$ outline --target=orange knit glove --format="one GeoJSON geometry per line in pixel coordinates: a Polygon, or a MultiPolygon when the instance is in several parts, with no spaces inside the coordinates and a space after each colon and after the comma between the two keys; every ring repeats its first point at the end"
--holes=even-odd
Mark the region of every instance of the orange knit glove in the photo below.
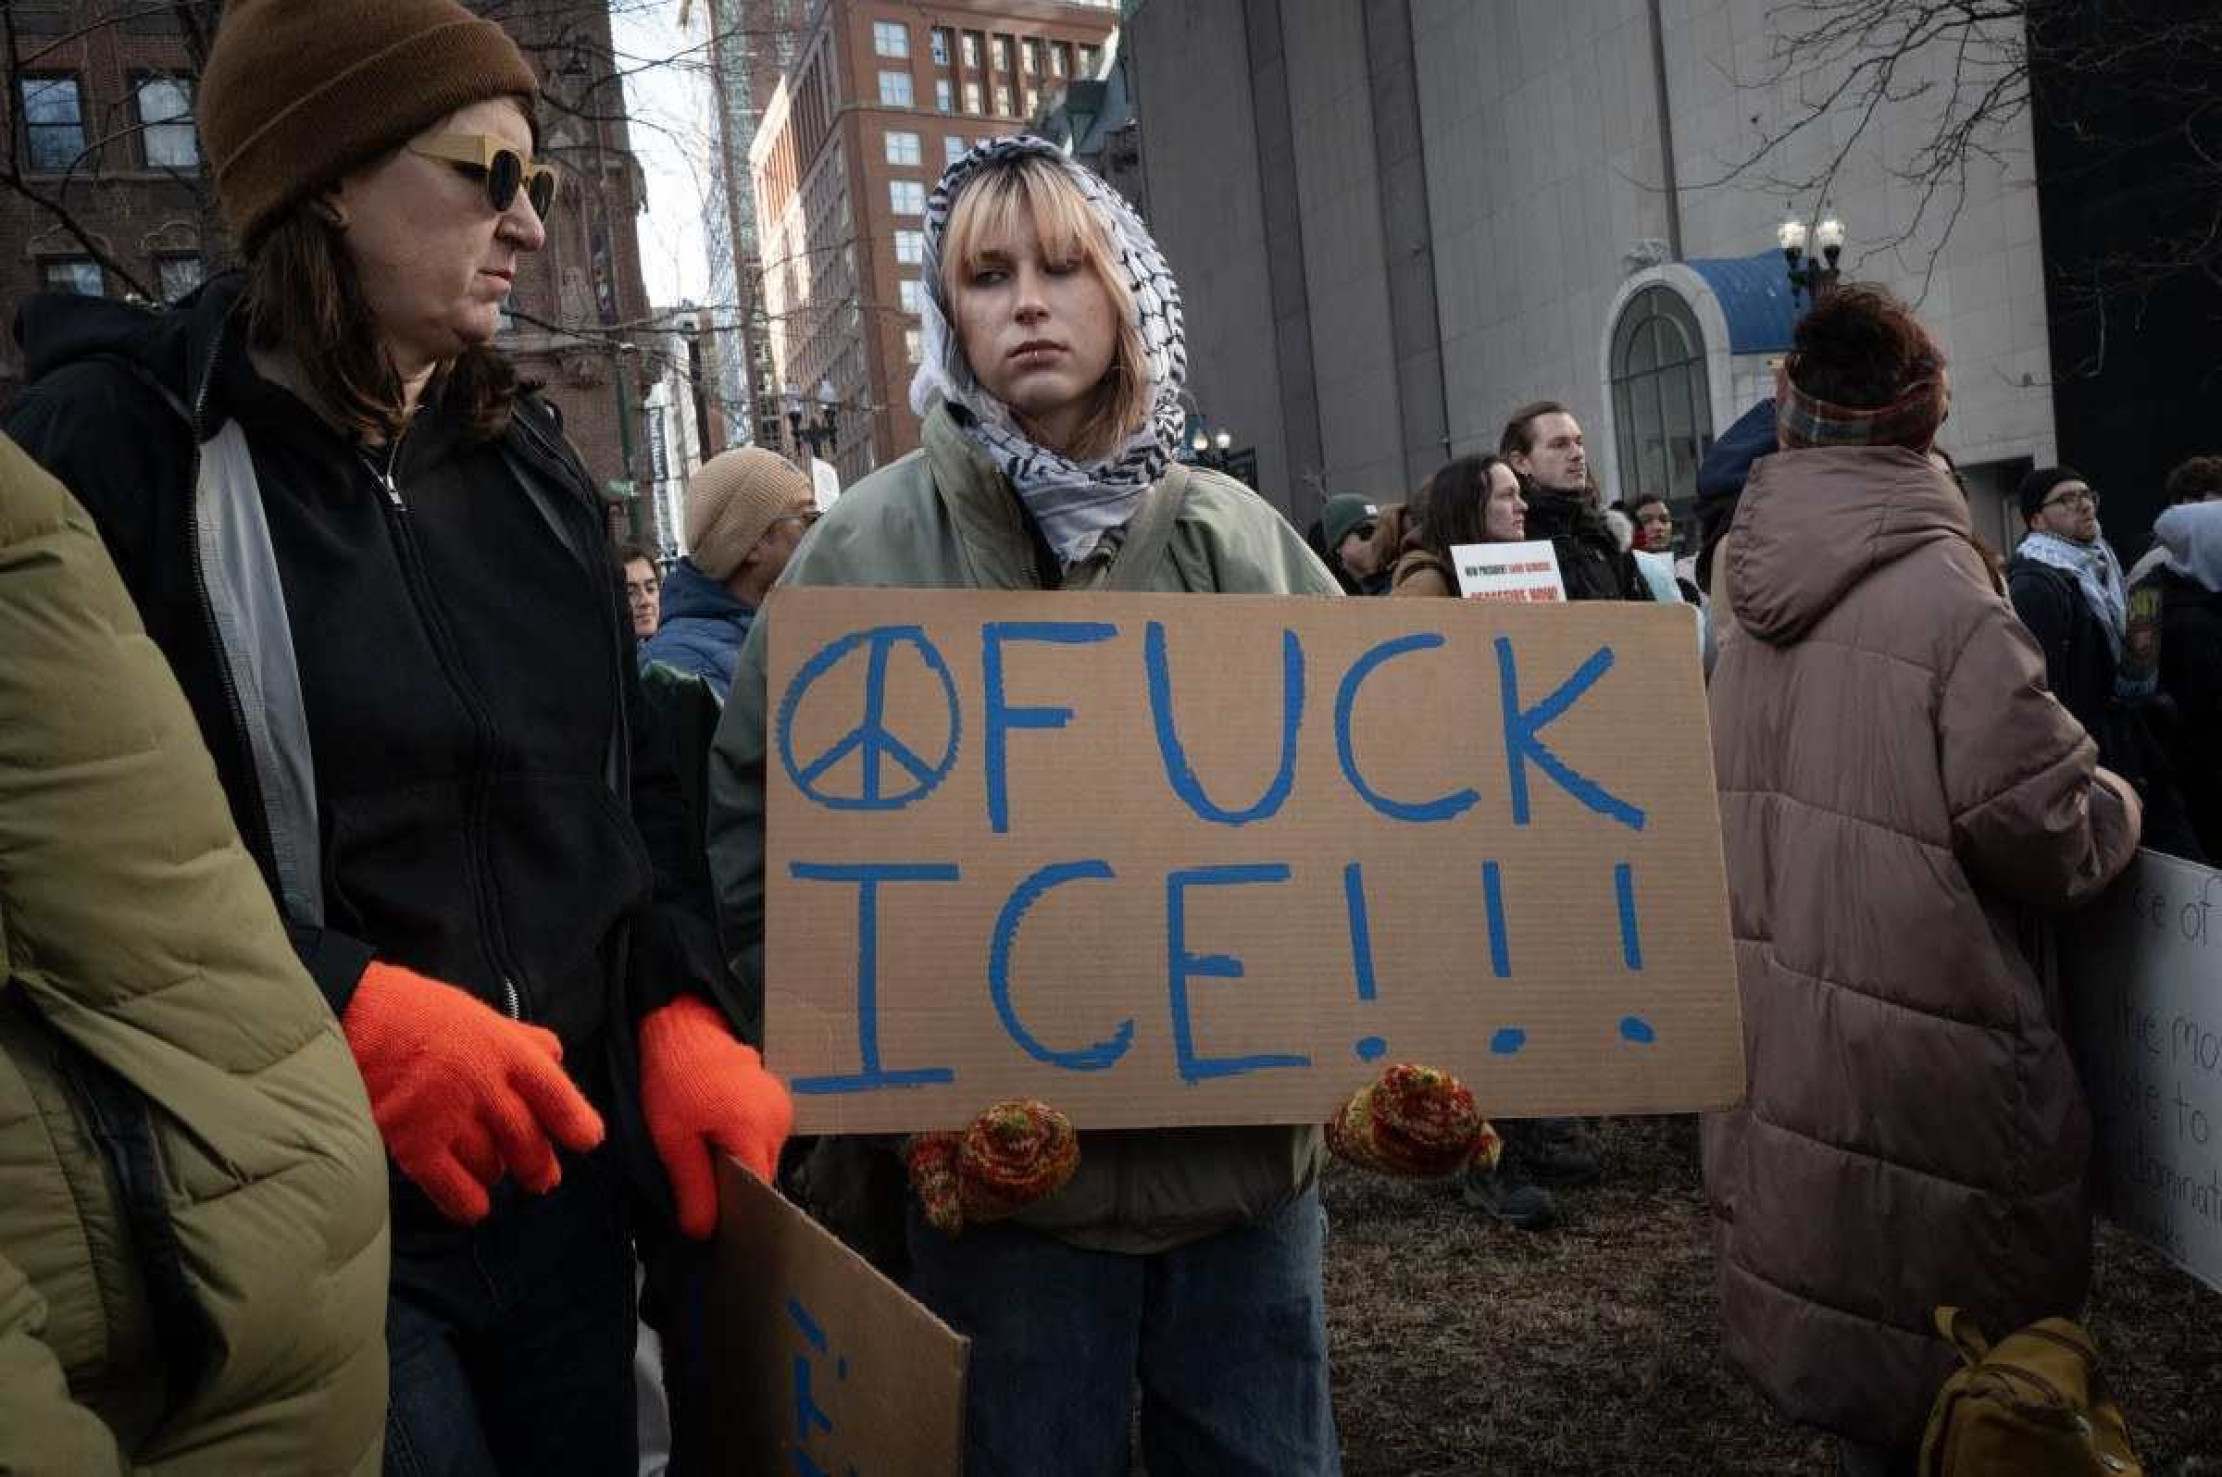
{"type": "Polygon", "coordinates": [[[601,1143],[603,1122],[561,1069],[562,1045],[551,1031],[510,1020],[456,987],[383,962],[368,966],[342,1019],[342,1028],[362,1074],[377,1126],[395,1163],[452,1220],[473,1225],[490,1211],[489,1189],[507,1168],[528,1191],[545,1194],[558,1184],[562,1173],[550,1138],[580,1153],[601,1143]]]}
{"type": "Polygon", "coordinates": [[[735,1038],[721,1013],[700,999],[682,996],[648,1014],[640,1028],[642,1107],[656,1149],[670,1179],[682,1233],[693,1239],[706,1239],[715,1227],[718,1207],[713,1148],[733,1156],[767,1182],[773,1180],[779,1153],[792,1127],[793,1109],[787,1087],[763,1067],[758,1052],[735,1038]]]}

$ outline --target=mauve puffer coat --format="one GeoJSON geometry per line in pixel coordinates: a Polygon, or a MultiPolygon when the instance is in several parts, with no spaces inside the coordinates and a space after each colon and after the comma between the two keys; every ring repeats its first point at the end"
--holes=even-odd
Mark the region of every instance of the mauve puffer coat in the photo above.
{"type": "Polygon", "coordinates": [[[2063,1011],[2047,957],[2045,912],[2092,897],[2133,857],[2141,818],[2133,793],[2097,764],[2084,730],[2046,691],[2043,661],[1969,544],[1965,499],[1922,455],[1896,447],[1779,452],[1757,464],[1724,551],[1731,607],[1710,694],[1750,1088],[1745,1106],[1707,1121],[1703,1145],[1729,1354],[1789,1417],[1871,1442],[1911,1446],[1954,1358],[1930,1330],[1936,1304],[1966,1305],[1996,1337],[2044,1315],[2077,1312],[2089,1277],[2086,1106],[2058,1026],[2063,1011]]]}

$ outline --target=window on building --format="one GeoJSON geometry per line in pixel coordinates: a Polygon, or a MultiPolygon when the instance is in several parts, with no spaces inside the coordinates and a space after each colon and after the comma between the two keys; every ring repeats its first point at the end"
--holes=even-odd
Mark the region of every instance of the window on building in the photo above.
{"type": "Polygon", "coordinates": [[[1630,500],[1653,493],[1666,495],[1682,523],[1695,501],[1697,468],[1713,439],[1705,348],[1699,324],[1682,298],[1668,287],[1651,286],[1636,294],[1625,307],[1613,334],[1611,360],[1620,496],[1630,500]]]}
{"type": "Polygon", "coordinates": [[[970,145],[968,140],[960,136],[951,135],[944,138],[945,167],[956,164],[969,150],[970,145]]]}
{"type": "Polygon", "coordinates": [[[1093,78],[1097,72],[1100,59],[1100,48],[1094,45],[1084,45],[1079,48],[1078,76],[1093,78]]]}
{"type": "Polygon", "coordinates": [[[136,81],[135,96],[144,161],[149,168],[192,170],[199,165],[199,148],[193,116],[192,87],[187,80],[170,77],[145,77],[136,81]]]}
{"type": "Polygon", "coordinates": [[[909,108],[914,102],[912,78],[908,71],[882,71],[878,74],[880,103],[884,106],[909,108]]]}
{"type": "Polygon", "coordinates": [[[944,78],[935,81],[935,107],[940,113],[951,113],[954,109],[954,88],[950,79],[944,78]]]}
{"type": "Polygon", "coordinates": [[[996,70],[1006,73],[1013,71],[1013,51],[1011,39],[1007,36],[998,34],[994,37],[992,43],[992,53],[994,66],[996,70]]]}
{"type": "Polygon", "coordinates": [[[1061,78],[1069,75],[1071,68],[1071,48],[1068,43],[1056,42],[1050,44],[1048,50],[1051,72],[1052,76],[1061,78]]]}
{"type": "Polygon", "coordinates": [[[891,165],[916,167],[921,164],[922,154],[920,137],[916,132],[900,131],[890,131],[885,134],[885,150],[886,162],[891,165]]]}
{"type": "Polygon", "coordinates": [[[1008,83],[999,82],[994,85],[994,95],[995,111],[998,116],[1010,116],[1013,111],[1012,91],[1008,83]]]}
{"type": "Polygon", "coordinates": [[[976,81],[967,80],[963,85],[964,111],[969,114],[979,114],[982,110],[981,84],[976,81]]]}
{"type": "Polygon", "coordinates": [[[951,65],[951,33],[948,28],[936,27],[930,31],[930,52],[933,63],[945,67],[951,65]]]}
{"type": "Polygon", "coordinates": [[[1043,66],[1041,41],[1037,38],[1028,38],[1023,43],[1021,55],[1024,70],[1030,74],[1039,75],[1043,66]]]}
{"type": "Polygon", "coordinates": [[[922,283],[917,278],[909,278],[900,282],[899,291],[903,312],[915,316],[922,313],[923,289],[922,283]]]}
{"type": "Polygon", "coordinates": [[[908,362],[915,365],[923,361],[923,339],[922,330],[918,328],[906,328],[904,332],[905,353],[908,362]]]}
{"type": "Polygon", "coordinates": [[[978,69],[981,64],[981,33],[969,32],[962,33],[961,52],[964,65],[969,68],[978,69]]]}
{"type": "Polygon", "coordinates": [[[43,262],[41,274],[43,286],[47,291],[71,293],[95,297],[103,296],[105,289],[103,273],[98,263],[87,257],[51,258],[43,262]]]}
{"type": "Polygon", "coordinates": [[[160,255],[156,261],[159,293],[163,302],[170,303],[178,301],[200,286],[205,276],[205,261],[198,253],[176,253],[160,255]]]}
{"type": "Polygon", "coordinates": [[[891,209],[898,215],[924,215],[926,189],[922,183],[912,180],[890,180],[889,191],[891,209]]]}
{"type": "Polygon", "coordinates": [[[74,75],[32,74],[19,78],[22,123],[28,168],[34,172],[62,172],[68,170],[85,151],[86,141],[80,83],[74,75]]]}
{"type": "Polygon", "coordinates": [[[873,27],[875,53],[879,56],[893,58],[907,58],[910,53],[907,27],[898,22],[875,21],[873,27]]]}
{"type": "Polygon", "coordinates": [[[1024,92],[1025,116],[1031,118],[1038,112],[1040,97],[1039,89],[1028,85],[1024,92]]]}
{"type": "Polygon", "coordinates": [[[899,229],[894,232],[895,253],[897,262],[907,265],[921,265],[924,258],[924,235],[921,230],[899,229]]]}

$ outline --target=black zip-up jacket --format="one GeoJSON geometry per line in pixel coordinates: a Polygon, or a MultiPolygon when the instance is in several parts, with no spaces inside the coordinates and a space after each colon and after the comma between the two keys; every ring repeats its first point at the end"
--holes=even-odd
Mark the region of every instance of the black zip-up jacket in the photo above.
{"type": "Polygon", "coordinates": [[[684,812],[667,758],[652,744],[631,762],[641,702],[630,624],[591,481],[544,402],[524,394],[502,439],[475,443],[435,403],[390,450],[357,446],[253,370],[244,349],[237,278],[222,278],[166,313],[58,295],[31,299],[17,321],[31,382],[5,412],[5,430],[68,485],[93,515],[154,639],[169,659],[200,723],[242,835],[270,883],[304,961],[338,1014],[374,956],[460,986],[501,1011],[555,1030],[574,1072],[595,1085],[595,1047],[611,1049],[617,1085],[632,1085],[632,1019],[681,991],[726,1001],[709,900],[686,883],[684,812]],[[212,505],[202,487],[228,445],[235,467],[251,455],[253,496],[212,505]]]}
{"type": "Polygon", "coordinates": [[[1523,478],[1523,491],[1527,503],[1526,538],[1551,540],[1558,559],[1567,600],[1651,600],[1649,588],[1629,553],[1621,549],[1603,515],[1583,496],[1554,491],[1523,478]]]}

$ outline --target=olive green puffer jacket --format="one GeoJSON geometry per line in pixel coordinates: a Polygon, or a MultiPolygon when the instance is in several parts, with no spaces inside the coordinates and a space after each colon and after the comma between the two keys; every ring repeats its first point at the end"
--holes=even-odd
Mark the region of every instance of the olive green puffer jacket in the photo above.
{"type": "Polygon", "coordinates": [[[0,1474],[374,1473],[379,1467],[386,1395],[383,1323],[388,1274],[384,1158],[350,1052],[281,927],[260,874],[240,844],[194,720],[80,506],[12,443],[0,437],[0,1046],[0,1474]]]}

